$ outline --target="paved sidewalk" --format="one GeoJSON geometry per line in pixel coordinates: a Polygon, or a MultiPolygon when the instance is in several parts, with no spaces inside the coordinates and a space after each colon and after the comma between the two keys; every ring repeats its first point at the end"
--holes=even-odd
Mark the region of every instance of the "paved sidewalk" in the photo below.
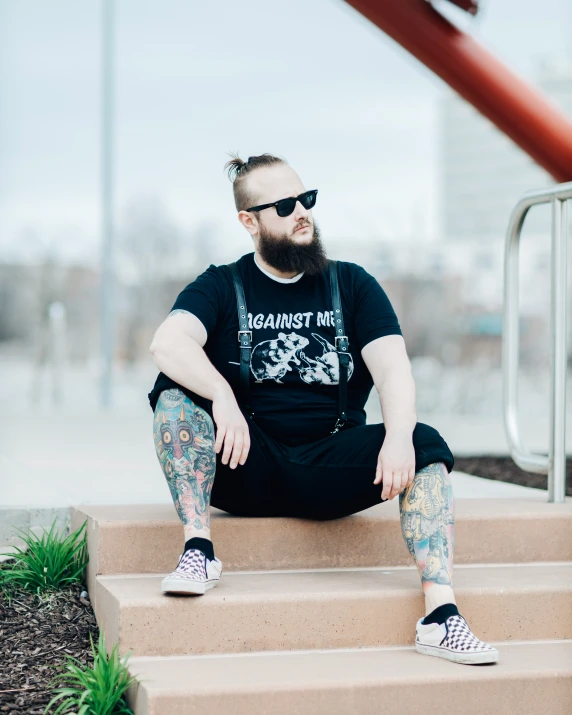
{"type": "MultiPolygon", "coordinates": [[[[152,439],[152,413],[149,409],[138,411],[91,411],[78,414],[68,410],[55,414],[51,411],[35,410],[33,436],[31,440],[29,414],[21,412],[4,413],[0,415],[2,442],[0,457],[0,484],[3,508],[63,507],[78,503],[136,503],[169,502],[170,495],[156,456],[152,439]]],[[[497,426],[459,418],[449,426],[438,420],[430,421],[444,437],[454,454],[460,454],[472,444],[471,454],[494,451],[490,445],[501,447],[497,426]]],[[[469,479],[456,475],[456,490],[459,496],[524,496],[537,491],[491,481],[469,479]]]]}

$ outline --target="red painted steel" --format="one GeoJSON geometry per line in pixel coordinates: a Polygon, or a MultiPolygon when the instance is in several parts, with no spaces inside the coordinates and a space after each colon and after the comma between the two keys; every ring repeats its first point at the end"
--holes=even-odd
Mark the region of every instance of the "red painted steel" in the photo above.
{"type": "Polygon", "coordinates": [[[537,89],[513,72],[469,35],[454,26],[425,0],[345,0],[352,6],[439,76],[516,143],[559,182],[572,181],[572,123],[562,111],[537,89]]]}
{"type": "Polygon", "coordinates": [[[478,0],[448,0],[453,4],[457,5],[457,6],[473,15],[476,15],[478,11],[478,0]]]}

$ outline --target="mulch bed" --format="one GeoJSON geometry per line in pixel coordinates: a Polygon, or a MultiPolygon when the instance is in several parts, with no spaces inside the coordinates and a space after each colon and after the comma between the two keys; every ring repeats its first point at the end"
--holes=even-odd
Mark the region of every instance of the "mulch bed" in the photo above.
{"type": "Polygon", "coordinates": [[[41,715],[53,694],[48,685],[54,675],[61,671],[67,654],[73,656],[84,664],[92,663],[89,633],[97,643],[98,629],[90,601],[81,595],[86,587],[78,584],[65,590],[42,597],[20,591],[14,593],[11,600],[0,592],[0,713],[41,715]]]}
{"type": "MultiPolygon", "coordinates": [[[[525,471],[519,468],[509,456],[472,456],[467,457],[455,457],[454,470],[461,471],[481,477],[494,480],[502,481],[529,487],[541,489],[547,489],[547,476],[525,471]]],[[[567,496],[572,496],[572,460],[568,458],[566,466],[566,481],[567,487],[566,492],[567,496]]]]}

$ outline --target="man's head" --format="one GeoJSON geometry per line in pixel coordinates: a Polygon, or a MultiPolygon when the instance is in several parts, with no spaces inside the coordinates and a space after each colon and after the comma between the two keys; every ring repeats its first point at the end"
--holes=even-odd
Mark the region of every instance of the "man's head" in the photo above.
{"type": "Polygon", "coordinates": [[[234,198],[239,220],[253,238],[257,251],[265,262],[284,273],[298,273],[303,271],[309,274],[318,274],[327,266],[327,257],[320,239],[320,231],[312,216],[312,209],[307,209],[297,200],[293,213],[287,216],[279,216],[274,206],[257,211],[246,211],[251,207],[275,202],[281,199],[298,196],[306,191],[298,175],[283,159],[267,154],[258,156],[250,157],[246,163],[235,155],[225,166],[233,183],[234,198]]]}

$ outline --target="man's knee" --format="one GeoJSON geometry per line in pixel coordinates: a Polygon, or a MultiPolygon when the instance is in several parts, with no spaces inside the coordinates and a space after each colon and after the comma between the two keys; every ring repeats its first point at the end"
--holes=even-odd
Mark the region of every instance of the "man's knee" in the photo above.
{"type": "Polygon", "coordinates": [[[444,463],[448,472],[452,471],[454,464],[454,457],[448,445],[441,435],[436,429],[425,423],[417,422],[412,435],[416,458],[416,472],[424,467],[434,463],[440,462],[444,463]]]}
{"type": "Polygon", "coordinates": [[[211,445],[214,451],[214,424],[211,416],[178,388],[161,391],[156,405],[153,422],[154,428],[154,440],[157,451],[168,451],[172,457],[178,458],[185,456],[188,448],[196,447],[196,438],[200,441],[201,447],[207,448],[211,445]]]}

